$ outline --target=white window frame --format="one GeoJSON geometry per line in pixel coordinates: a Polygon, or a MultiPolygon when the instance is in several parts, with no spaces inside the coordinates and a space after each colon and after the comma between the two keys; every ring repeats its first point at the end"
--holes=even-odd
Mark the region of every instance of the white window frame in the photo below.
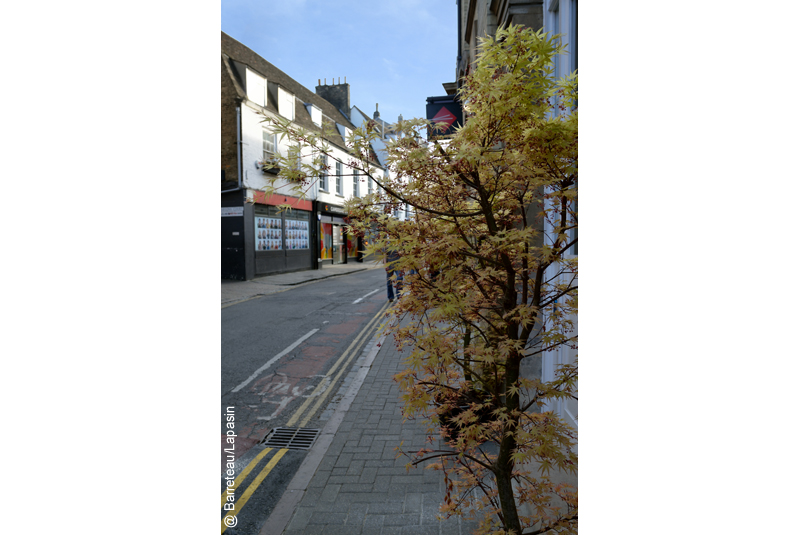
{"type": "Polygon", "coordinates": [[[322,156],[323,161],[322,166],[320,177],[320,190],[323,191],[328,192],[328,179],[329,173],[327,168],[328,166],[328,158],[327,154],[322,156]]]}
{"type": "Polygon", "coordinates": [[[277,141],[275,133],[266,128],[262,128],[262,149],[263,161],[265,162],[278,155],[278,148],[277,141]],[[268,149],[270,143],[272,145],[271,150],[268,149]]]}
{"type": "Polygon", "coordinates": [[[280,115],[292,121],[295,119],[295,96],[289,92],[278,86],[278,109],[280,115]]]}
{"type": "Polygon", "coordinates": [[[343,170],[341,162],[336,162],[336,194],[343,196],[342,186],[343,178],[343,170]]]}
{"type": "Polygon", "coordinates": [[[353,191],[354,197],[356,197],[360,198],[360,184],[359,182],[360,178],[358,169],[353,169],[353,191]]]}
{"type": "Polygon", "coordinates": [[[246,70],[246,90],[248,99],[257,104],[263,107],[266,107],[267,99],[267,79],[248,68],[246,70]]]}
{"type": "Polygon", "coordinates": [[[322,123],[322,114],[321,109],[313,105],[311,105],[306,107],[309,111],[312,121],[316,126],[321,127],[322,123]]]}

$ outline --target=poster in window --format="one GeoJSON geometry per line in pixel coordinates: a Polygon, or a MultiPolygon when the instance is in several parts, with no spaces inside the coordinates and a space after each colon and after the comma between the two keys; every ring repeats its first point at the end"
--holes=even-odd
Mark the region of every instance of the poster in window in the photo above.
{"type": "Polygon", "coordinates": [[[280,250],[283,232],[280,218],[256,217],[255,220],[256,251],[280,250]]]}

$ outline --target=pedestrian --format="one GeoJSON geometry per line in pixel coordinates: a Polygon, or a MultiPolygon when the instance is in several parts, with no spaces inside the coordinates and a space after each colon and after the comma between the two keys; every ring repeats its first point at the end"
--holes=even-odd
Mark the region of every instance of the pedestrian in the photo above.
{"type": "Polygon", "coordinates": [[[393,285],[392,277],[394,276],[397,283],[397,289],[398,297],[402,286],[402,274],[396,267],[396,263],[400,258],[399,253],[395,250],[391,250],[386,252],[384,259],[387,283],[387,294],[389,302],[393,302],[395,298],[394,283],[393,285]]]}

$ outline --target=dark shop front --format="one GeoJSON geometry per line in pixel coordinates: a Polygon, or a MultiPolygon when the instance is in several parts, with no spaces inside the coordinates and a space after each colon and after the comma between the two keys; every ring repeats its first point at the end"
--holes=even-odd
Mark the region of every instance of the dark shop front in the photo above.
{"type": "Polygon", "coordinates": [[[316,225],[312,224],[312,202],[283,195],[266,196],[261,192],[255,192],[253,202],[244,202],[244,196],[223,202],[222,233],[222,278],[248,280],[265,275],[315,268],[314,247],[316,239],[316,225]],[[292,208],[280,210],[279,206],[287,204],[292,208]],[[232,206],[237,200],[241,200],[241,206],[232,206]]]}

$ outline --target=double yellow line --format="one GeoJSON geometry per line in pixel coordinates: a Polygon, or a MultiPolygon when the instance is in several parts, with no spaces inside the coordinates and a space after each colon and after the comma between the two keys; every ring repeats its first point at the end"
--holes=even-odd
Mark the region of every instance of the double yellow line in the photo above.
{"type": "MultiPolygon", "coordinates": [[[[304,427],[326,399],[342,375],[368,338],[366,337],[376,326],[389,303],[387,302],[369,322],[326,374],[325,377],[330,377],[341,366],[337,374],[330,382],[322,381],[286,423],[286,427],[293,427],[308,408],[316,396],[318,398],[312,409],[306,415],[298,427],[304,427]],[[324,392],[320,393],[325,388],[324,392]]],[[[258,487],[289,449],[282,448],[275,453],[267,464],[235,503],[233,510],[225,512],[221,522],[221,534],[227,530],[226,519],[237,515],[247,502],[258,487]]],[[[259,463],[273,448],[266,448],[258,454],[236,478],[232,486],[226,488],[221,497],[221,507],[228,503],[227,496],[233,493],[259,463]]]]}
{"type": "MultiPolygon", "coordinates": [[[[289,449],[282,448],[277,451],[266,465],[241,496],[235,503],[233,510],[227,511],[221,522],[221,533],[224,533],[227,528],[226,519],[237,515],[244,506],[261,483],[285,454],[289,449]]],[[[222,494],[222,503],[223,511],[229,494],[233,495],[236,489],[266,454],[270,452],[274,448],[266,448],[255,457],[234,481],[233,485],[225,490],[222,494]]]]}
{"type": "Polygon", "coordinates": [[[300,423],[299,427],[304,427],[326,399],[341,376],[348,367],[366,340],[365,335],[371,332],[376,326],[389,303],[387,302],[370,321],[326,374],[325,377],[330,377],[346,359],[345,365],[343,365],[332,381],[327,383],[323,380],[287,422],[285,427],[293,427],[298,421],[314,399],[318,397],[315,404],[311,410],[300,423]],[[328,387],[324,392],[320,393],[321,389],[328,387]]]}

